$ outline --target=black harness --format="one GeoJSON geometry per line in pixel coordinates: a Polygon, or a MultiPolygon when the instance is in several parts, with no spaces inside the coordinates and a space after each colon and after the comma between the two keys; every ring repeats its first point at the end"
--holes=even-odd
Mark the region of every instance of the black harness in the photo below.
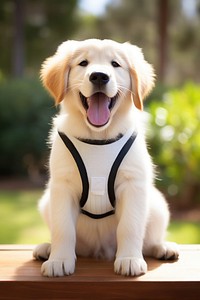
{"type": "MultiPolygon", "coordinates": [[[[71,140],[62,132],[58,132],[62,140],[67,148],[70,152],[75,161],[79,171],[82,183],[82,192],[80,202],[81,213],[85,214],[89,217],[96,219],[100,219],[115,214],[115,207],[116,199],[114,187],[117,172],[122,161],[128,152],[137,137],[137,133],[133,132],[118,154],[113,164],[109,174],[107,188],[109,199],[112,206],[114,209],[103,214],[93,214],[83,209],[82,209],[86,203],[88,198],[89,188],[89,182],[86,168],[84,163],[77,149],[71,140]]],[[[103,145],[117,141],[115,140],[88,140],[80,140],[83,142],[88,144],[103,145]]],[[[121,137],[119,135],[118,139],[121,137]]]]}

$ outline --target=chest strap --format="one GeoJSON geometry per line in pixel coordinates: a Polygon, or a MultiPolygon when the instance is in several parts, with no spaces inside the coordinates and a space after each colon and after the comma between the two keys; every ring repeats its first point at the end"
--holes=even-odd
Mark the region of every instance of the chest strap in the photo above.
{"type": "Polygon", "coordinates": [[[117,172],[122,161],[128,152],[131,147],[137,136],[137,134],[138,133],[134,132],[133,133],[124,145],[120,151],[113,164],[108,178],[108,193],[110,201],[113,207],[115,207],[116,198],[115,195],[114,185],[117,173],[117,172]]]}
{"type": "MultiPolygon", "coordinates": [[[[100,219],[111,215],[115,213],[114,209],[106,213],[98,215],[99,214],[93,214],[89,212],[82,209],[87,201],[88,197],[89,189],[89,182],[86,168],[84,163],[78,151],[70,139],[63,133],[58,131],[58,133],[65,145],[67,147],[74,159],[78,168],[81,177],[82,185],[82,191],[81,198],[79,203],[81,208],[81,212],[86,215],[92,218],[96,219],[100,219]]],[[[133,133],[124,145],[118,154],[112,166],[111,170],[109,174],[107,186],[109,199],[112,206],[115,208],[116,198],[114,188],[115,181],[118,169],[123,159],[128,152],[131,147],[137,136],[137,132],[133,132],[133,133]]],[[[84,141],[84,143],[88,143],[86,142],[84,141]]]]}
{"type": "Polygon", "coordinates": [[[88,196],[89,188],[89,184],[87,172],[83,161],[79,153],[76,148],[72,142],[64,133],[60,132],[58,132],[61,138],[68,149],[73,157],[75,161],[79,171],[81,177],[82,185],[82,193],[80,201],[80,207],[83,207],[87,200],[88,196]]]}

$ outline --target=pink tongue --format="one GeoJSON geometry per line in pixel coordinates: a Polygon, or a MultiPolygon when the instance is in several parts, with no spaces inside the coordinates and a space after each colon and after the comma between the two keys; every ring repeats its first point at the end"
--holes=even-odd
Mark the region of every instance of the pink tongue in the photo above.
{"type": "Polygon", "coordinates": [[[110,117],[110,109],[109,111],[110,98],[108,98],[105,94],[101,93],[97,93],[88,98],[88,105],[89,107],[87,111],[87,116],[90,123],[95,126],[101,126],[105,125],[108,121],[110,117]]]}

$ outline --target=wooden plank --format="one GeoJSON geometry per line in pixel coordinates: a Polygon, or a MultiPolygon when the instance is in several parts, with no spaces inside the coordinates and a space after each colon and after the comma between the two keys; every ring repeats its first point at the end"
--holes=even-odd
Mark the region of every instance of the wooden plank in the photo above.
{"type": "Polygon", "coordinates": [[[97,300],[102,298],[107,299],[171,299],[198,299],[200,296],[200,245],[184,245],[180,246],[181,252],[179,260],[172,262],[169,261],[165,262],[147,258],[148,270],[147,274],[135,278],[122,276],[114,274],[113,267],[113,262],[107,262],[99,260],[82,258],[77,259],[75,274],[70,276],[55,278],[48,278],[41,276],[40,272],[41,262],[33,260],[32,255],[33,246],[27,245],[2,245],[0,248],[0,299],[37,299],[93,299],[97,300]]]}

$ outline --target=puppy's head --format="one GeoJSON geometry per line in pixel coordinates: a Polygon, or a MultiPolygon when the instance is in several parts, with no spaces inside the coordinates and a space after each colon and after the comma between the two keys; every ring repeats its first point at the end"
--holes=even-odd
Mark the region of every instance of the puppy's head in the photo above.
{"type": "Polygon", "coordinates": [[[123,110],[123,106],[130,107],[134,103],[137,108],[143,110],[143,100],[153,87],[154,83],[154,75],[152,67],[145,61],[142,53],[139,48],[128,43],[121,44],[110,40],[100,40],[92,39],[80,42],[76,41],[67,41],[60,45],[55,55],[47,59],[42,66],[41,76],[44,86],[48,89],[55,99],[56,105],[64,100],[68,106],[73,108],[82,113],[86,123],[90,127],[99,129],[104,128],[110,124],[117,110],[123,110]]]}

